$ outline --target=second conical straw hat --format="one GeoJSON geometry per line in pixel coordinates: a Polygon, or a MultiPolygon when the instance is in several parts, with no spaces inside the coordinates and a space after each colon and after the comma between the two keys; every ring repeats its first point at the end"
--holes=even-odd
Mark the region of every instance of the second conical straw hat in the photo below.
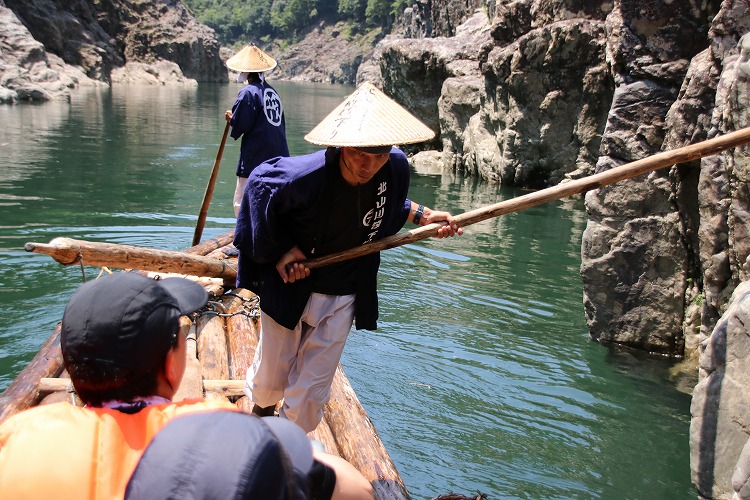
{"type": "Polygon", "coordinates": [[[342,147],[367,147],[409,144],[425,141],[433,138],[435,133],[400,105],[391,99],[369,82],[364,82],[345,100],[304,137],[306,141],[316,145],[342,147]]]}
{"type": "Polygon", "coordinates": [[[226,61],[226,65],[229,69],[240,72],[245,72],[256,73],[269,71],[276,67],[277,63],[274,59],[255,45],[247,45],[239,52],[231,57],[226,61]]]}

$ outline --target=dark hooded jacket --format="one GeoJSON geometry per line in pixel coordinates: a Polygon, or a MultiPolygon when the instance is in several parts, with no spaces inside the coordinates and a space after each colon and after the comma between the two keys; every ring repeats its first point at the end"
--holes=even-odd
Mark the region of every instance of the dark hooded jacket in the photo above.
{"type": "MultiPolygon", "coordinates": [[[[308,278],[285,284],[274,267],[285,252],[297,245],[309,258],[319,257],[315,254],[322,232],[322,225],[332,210],[347,210],[349,207],[334,207],[328,202],[332,197],[325,192],[330,183],[325,181],[339,165],[340,149],[329,148],[308,155],[272,159],[258,166],[249,177],[237,220],[234,243],[239,250],[239,262],[237,286],[252,290],[260,296],[260,308],[279,324],[293,330],[300,319],[313,288],[313,280],[308,278]]],[[[411,202],[407,197],[410,173],[407,158],[401,150],[393,148],[388,161],[375,175],[375,181],[386,189],[370,202],[381,218],[372,241],[398,233],[408,218],[411,202]]],[[[375,329],[378,315],[377,274],[380,262],[379,252],[356,258],[356,279],[355,324],[357,329],[375,329]]],[[[350,230],[342,226],[341,231],[350,230]]]]}

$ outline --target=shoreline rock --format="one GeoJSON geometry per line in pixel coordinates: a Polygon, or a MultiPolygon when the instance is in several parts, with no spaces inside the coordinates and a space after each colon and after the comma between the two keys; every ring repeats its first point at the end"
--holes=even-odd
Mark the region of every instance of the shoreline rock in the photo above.
{"type": "Polygon", "coordinates": [[[7,104],[53,100],[70,100],[70,89],[83,86],[107,86],[113,83],[135,82],[161,85],[182,84],[195,85],[198,81],[228,82],[227,70],[219,56],[220,47],[213,31],[195,20],[180,1],[125,3],[108,0],[93,3],[82,1],[61,5],[44,0],[0,0],[0,103],[7,104]]]}

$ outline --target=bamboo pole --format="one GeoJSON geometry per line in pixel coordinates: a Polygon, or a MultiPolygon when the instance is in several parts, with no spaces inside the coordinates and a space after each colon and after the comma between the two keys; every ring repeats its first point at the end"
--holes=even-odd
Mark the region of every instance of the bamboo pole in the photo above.
{"type": "Polygon", "coordinates": [[[104,266],[162,272],[173,272],[187,275],[217,277],[233,282],[236,277],[236,261],[228,259],[216,259],[184,252],[149,249],[134,246],[95,242],[65,238],[55,238],[49,244],[35,243],[25,243],[25,250],[29,252],[43,253],[51,256],[62,265],[72,265],[82,263],[89,266],[104,266]]]}
{"type": "MultiPolygon", "coordinates": [[[[542,204],[579,194],[626,179],[633,178],[656,170],[708,156],[750,142],[750,126],[721,136],[694,144],[663,152],[583,178],[563,183],[515,198],[460,214],[454,217],[458,227],[464,227],[491,218],[520,211],[542,204]]],[[[305,261],[304,265],[311,269],[317,268],[436,236],[443,223],[433,223],[422,227],[388,237],[347,250],[305,261]]]]}
{"type": "Polygon", "coordinates": [[[200,241],[210,203],[214,189],[216,179],[218,175],[220,164],[224,149],[230,125],[230,124],[227,120],[216,158],[208,181],[206,190],[200,211],[192,242],[193,246],[197,245],[200,241]]]}

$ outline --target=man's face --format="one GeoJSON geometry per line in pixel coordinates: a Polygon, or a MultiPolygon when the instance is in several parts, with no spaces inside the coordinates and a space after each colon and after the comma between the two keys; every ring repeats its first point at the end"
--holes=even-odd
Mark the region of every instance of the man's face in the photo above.
{"type": "Polygon", "coordinates": [[[379,154],[372,154],[361,151],[354,148],[345,147],[341,149],[341,163],[342,175],[347,182],[352,185],[360,185],[369,182],[373,177],[383,166],[389,160],[389,153],[379,154]]]}

